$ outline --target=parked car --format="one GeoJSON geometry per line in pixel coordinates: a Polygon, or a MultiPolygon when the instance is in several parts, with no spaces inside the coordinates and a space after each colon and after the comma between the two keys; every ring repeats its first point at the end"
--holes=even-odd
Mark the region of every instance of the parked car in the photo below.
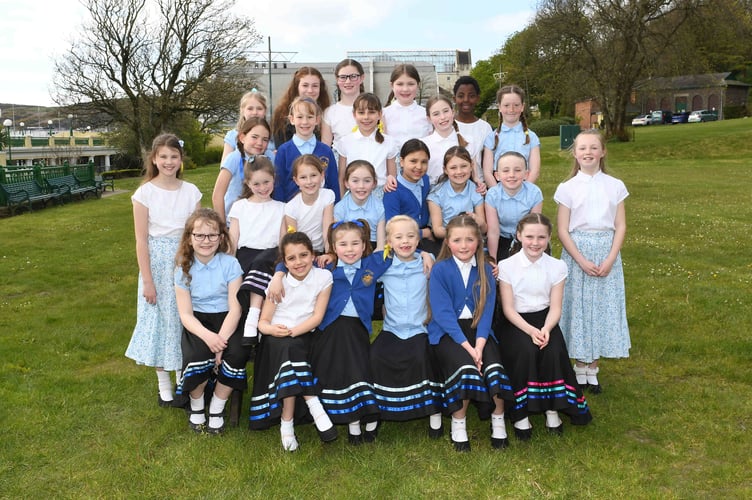
{"type": "Polygon", "coordinates": [[[649,115],[641,115],[634,118],[631,122],[632,126],[645,126],[650,125],[652,120],[652,116],[648,114],[649,115]]]}
{"type": "Polygon", "coordinates": [[[689,112],[683,111],[685,112],[680,112],[672,115],[672,121],[671,119],[672,124],[682,123],[686,123],[688,122],[689,112]]]}
{"type": "Polygon", "coordinates": [[[671,123],[672,117],[672,112],[665,110],[658,110],[651,113],[651,124],[667,124],[671,123]]]}
{"type": "Polygon", "coordinates": [[[688,123],[694,123],[712,121],[716,121],[718,118],[717,114],[713,111],[705,110],[697,110],[691,112],[688,118],[688,123]]]}

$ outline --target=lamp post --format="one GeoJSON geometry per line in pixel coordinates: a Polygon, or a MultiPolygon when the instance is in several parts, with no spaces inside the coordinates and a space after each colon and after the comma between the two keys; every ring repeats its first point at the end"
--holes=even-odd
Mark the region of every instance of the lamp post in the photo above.
{"type": "Polygon", "coordinates": [[[70,135],[72,138],[73,134],[73,119],[74,115],[72,114],[68,114],[68,116],[70,127],[70,135]]]}
{"type": "Polygon", "coordinates": [[[12,143],[11,139],[10,132],[13,123],[10,119],[6,119],[3,121],[3,125],[6,129],[6,133],[8,148],[8,161],[12,161],[12,143]]]}
{"type": "Polygon", "coordinates": [[[53,119],[52,121],[51,119],[47,121],[49,132],[49,133],[50,138],[53,134],[53,119]]]}

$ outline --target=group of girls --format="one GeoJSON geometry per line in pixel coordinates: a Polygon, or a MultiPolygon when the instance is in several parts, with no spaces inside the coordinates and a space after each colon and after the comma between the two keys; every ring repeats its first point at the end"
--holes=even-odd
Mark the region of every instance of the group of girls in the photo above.
{"type": "Polygon", "coordinates": [[[228,144],[212,198],[215,210],[196,210],[201,197],[196,187],[179,179],[182,148],[173,136],[158,136],[147,162],[147,179],[133,197],[140,279],[138,322],[127,356],[157,369],[160,405],[170,405],[174,397],[167,370],[177,370],[177,395],[188,395],[189,426],[199,432],[222,433],[224,407],[231,390],[246,387],[245,361],[258,338],[249,427],[260,430],[279,422],[283,448],[292,451],[299,447],[293,424],[296,418],[313,420],[323,442],[337,438],[336,424],[347,424],[350,443],[375,440],[381,421],[429,417],[429,436],[443,435],[443,416],[451,416],[451,440],[458,451],[470,450],[465,420],[470,402],[477,404],[480,417],[491,420],[491,446],[506,448],[505,406],[519,440],[528,440],[533,432],[528,414],[545,412],[548,431],[561,434],[560,411],[578,425],[591,420],[583,389],[599,392],[598,358],[628,356],[629,343],[619,251],[625,235],[624,200],[628,194],[622,182],[604,174],[605,145],[600,135],[587,130],[575,139],[573,176],[556,190],[558,232],[565,262],[549,257],[552,223],[540,214],[543,196],[533,182],[540,175],[540,142],[524,123],[524,93],[516,86],[503,87],[497,95],[501,121],[497,131],[471,113],[481,92],[475,79],[463,77],[455,85],[456,112],[449,98],[431,98],[424,109],[415,102],[420,77],[411,65],[397,65],[391,77],[392,93],[384,110],[377,96],[362,92],[363,67],[349,58],[336,67],[339,101],[330,107],[323,78],[313,67],[298,70],[270,125],[258,114],[267,107],[262,95],[253,91],[242,98],[234,152],[228,144]],[[377,283],[383,284],[384,328],[371,346],[371,319],[379,312],[377,283]],[[159,338],[171,327],[172,360],[144,332],[159,327],[159,338]],[[156,306],[175,311],[170,325],[158,324],[156,306]],[[207,421],[203,394],[209,381],[214,385],[207,421]],[[157,286],[156,265],[166,268],[167,281],[157,286]],[[175,347],[175,330],[182,339],[182,355],[175,347]],[[500,303],[503,316],[494,319],[495,304],[500,303]],[[491,262],[483,250],[486,233],[491,262]],[[283,263],[273,279],[275,259],[283,263]],[[279,146],[268,154],[270,138],[279,146]],[[494,263],[500,280],[498,299],[494,263]],[[294,403],[301,396],[307,409],[294,403]]]}

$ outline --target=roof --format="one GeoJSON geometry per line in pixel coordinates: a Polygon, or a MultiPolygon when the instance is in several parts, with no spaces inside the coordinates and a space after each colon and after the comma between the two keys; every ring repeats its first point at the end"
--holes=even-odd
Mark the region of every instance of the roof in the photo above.
{"type": "Polygon", "coordinates": [[[734,80],[726,79],[733,73],[729,72],[717,73],[693,75],[686,75],[671,77],[659,77],[641,81],[636,84],[635,88],[641,90],[655,90],[670,89],[674,90],[716,87],[741,86],[748,87],[752,85],[734,80]]]}

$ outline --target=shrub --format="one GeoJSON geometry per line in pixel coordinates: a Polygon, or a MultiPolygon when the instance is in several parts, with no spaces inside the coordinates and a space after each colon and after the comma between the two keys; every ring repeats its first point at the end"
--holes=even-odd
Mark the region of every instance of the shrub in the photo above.
{"type": "Polygon", "coordinates": [[[220,163],[223,151],[222,147],[211,146],[206,148],[204,156],[204,160],[205,164],[220,163]]]}
{"type": "Polygon", "coordinates": [[[558,136],[560,132],[559,126],[564,125],[570,125],[575,124],[575,120],[570,117],[559,117],[561,118],[547,119],[543,119],[534,121],[529,124],[529,128],[535,132],[539,137],[558,136]]]}

